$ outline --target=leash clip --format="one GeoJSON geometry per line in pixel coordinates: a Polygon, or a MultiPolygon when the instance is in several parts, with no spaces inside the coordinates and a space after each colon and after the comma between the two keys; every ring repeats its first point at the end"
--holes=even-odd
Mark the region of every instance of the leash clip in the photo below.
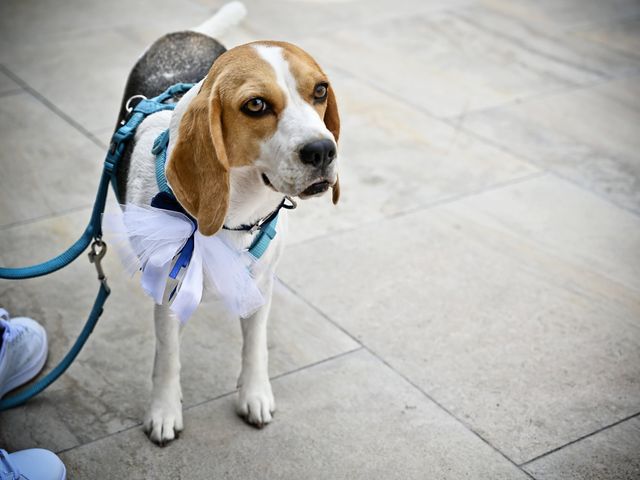
{"type": "Polygon", "coordinates": [[[107,246],[105,242],[100,238],[96,238],[91,245],[88,255],[90,263],[94,264],[98,275],[98,279],[109,293],[110,290],[107,284],[107,279],[105,275],[102,267],[101,262],[107,251],[107,246]]]}

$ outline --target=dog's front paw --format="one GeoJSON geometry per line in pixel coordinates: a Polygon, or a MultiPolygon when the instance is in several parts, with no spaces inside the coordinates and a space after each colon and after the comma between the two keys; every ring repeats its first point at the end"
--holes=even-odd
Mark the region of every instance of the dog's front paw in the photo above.
{"type": "Polygon", "coordinates": [[[153,397],[149,408],[145,416],[144,426],[144,430],[148,435],[151,441],[161,446],[163,446],[175,439],[179,433],[183,428],[182,409],[180,387],[166,388],[157,393],[154,391],[153,397]]]}
{"type": "Polygon", "coordinates": [[[261,381],[256,381],[244,383],[240,386],[236,409],[238,414],[242,417],[250,424],[260,428],[271,422],[273,414],[275,410],[275,402],[270,383],[268,379],[261,381]]]}

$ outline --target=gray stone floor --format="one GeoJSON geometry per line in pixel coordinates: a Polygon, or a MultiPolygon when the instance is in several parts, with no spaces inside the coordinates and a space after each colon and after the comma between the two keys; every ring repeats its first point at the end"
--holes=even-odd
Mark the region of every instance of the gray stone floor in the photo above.
{"type": "MultiPolygon", "coordinates": [[[[342,115],[341,158],[342,204],[334,209],[326,199],[305,202],[293,215],[291,242],[282,264],[270,332],[271,375],[279,408],[274,423],[261,431],[250,428],[234,415],[233,402],[241,339],[237,323],[209,304],[190,321],[183,340],[183,385],[186,429],[180,439],[162,450],[148,442],[139,425],[148,397],[153,349],[151,303],[110,254],[105,265],[114,292],[88,345],[64,377],[28,405],[0,414],[0,446],[12,450],[38,446],[60,452],[72,479],[116,478],[507,479],[640,479],[640,3],[636,0],[406,0],[248,1],[249,18],[223,41],[229,46],[260,38],[291,40],[311,52],[327,70],[336,88],[342,115]]],[[[199,24],[222,3],[216,0],[81,1],[33,2],[2,0],[0,12],[0,264],[14,266],[45,260],[72,242],[87,221],[101,163],[128,70],[145,46],[161,34],[199,24]]],[[[97,286],[92,266],[83,260],[45,279],[0,283],[0,303],[11,312],[36,317],[50,332],[49,370],[77,336],[97,286]]]]}

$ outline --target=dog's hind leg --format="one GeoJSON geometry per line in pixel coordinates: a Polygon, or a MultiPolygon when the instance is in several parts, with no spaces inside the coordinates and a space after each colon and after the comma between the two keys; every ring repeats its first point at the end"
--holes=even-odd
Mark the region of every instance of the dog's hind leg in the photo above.
{"type": "Polygon", "coordinates": [[[237,412],[249,423],[259,428],[269,423],[272,419],[272,414],[275,410],[275,403],[269,378],[268,367],[267,324],[270,309],[273,284],[271,279],[264,290],[266,302],[256,313],[249,317],[241,320],[241,324],[243,336],[242,361],[242,367],[238,382],[239,392],[237,402],[237,412]]]}
{"type": "Polygon", "coordinates": [[[144,422],[144,429],[153,442],[162,446],[168,442],[172,441],[183,428],[182,411],[182,398],[180,382],[180,323],[177,317],[172,313],[167,305],[155,305],[154,315],[156,339],[156,347],[152,379],[153,383],[151,401],[144,422]]]}

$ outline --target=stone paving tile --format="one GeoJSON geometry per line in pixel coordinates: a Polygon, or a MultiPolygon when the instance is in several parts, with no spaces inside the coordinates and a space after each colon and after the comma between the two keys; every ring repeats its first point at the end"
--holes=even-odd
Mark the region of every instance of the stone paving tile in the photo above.
{"type": "Polygon", "coordinates": [[[273,388],[280,405],[274,422],[261,431],[246,426],[234,415],[231,398],[225,398],[196,407],[185,413],[185,430],[179,440],[162,449],[151,444],[137,428],[61,454],[71,475],[75,478],[104,478],[106,464],[110,477],[143,478],[190,478],[367,479],[374,478],[397,479],[421,479],[425,478],[456,479],[466,478],[525,479],[526,475],[454,420],[367,352],[359,351],[276,380],[273,388]]]}
{"type": "MultiPolygon", "coordinates": [[[[640,410],[640,303],[636,292],[561,257],[562,247],[550,254],[534,242],[526,242],[475,219],[476,212],[471,200],[464,214],[447,205],[292,247],[282,261],[281,276],[288,285],[416,383],[518,464],[640,410]]],[[[529,204],[531,210],[548,208],[546,203],[529,204]]],[[[637,235],[637,221],[633,232],[615,230],[620,235],[637,235]]],[[[505,194],[501,202],[513,202],[513,195],[505,194]]],[[[590,234],[588,222],[580,227],[590,234]]],[[[542,214],[533,212],[532,222],[542,214]]],[[[588,244],[577,249],[581,253],[588,244]]]]}
{"type": "Polygon", "coordinates": [[[640,478],[640,419],[636,417],[571,445],[531,463],[524,468],[538,480],[628,480],[640,478]]]}
{"type": "Polygon", "coordinates": [[[525,182],[463,199],[447,206],[447,210],[463,216],[471,212],[473,221],[506,234],[515,236],[519,242],[530,243],[561,259],[597,273],[622,284],[628,288],[640,291],[640,219],[635,215],[621,209],[614,208],[594,195],[553,176],[547,175],[525,182]]]}
{"type": "MultiPolygon", "coordinates": [[[[56,450],[67,449],[136,424],[141,420],[148,399],[154,350],[152,311],[152,302],[142,292],[137,278],[131,279],[123,272],[113,246],[104,266],[113,290],[103,315],[85,349],[64,376],[27,406],[0,413],[0,444],[11,450],[39,446],[56,450]]],[[[64,354],[80,331],[98,288],[94,270],[84,256],[59,273],[39,279],[18,282],[0,281],[0,304],[16,315],[30,315],[45,325],[50,337],[50,354],[46,369],[51,369],[64,354]]],[[[213,303],[203,305],[187,326],[183,336],[182,366],[184,403],[189,406],[234,390],[239,371],[241,339],[239,322],[223,312],[213,303]]],[[[284,288],[277,287],[271,319],[269,347],[271,374],[277,375],[353,349],[358,345],[284,288]]],[[[58,253],[78,236],[90,213],[84,211],[0,231],[3,262],[10,267],[34,263],[58,253]]]]}
{"type": "Polygon", "coordinates": [[[336,89],[342,120],[339,154],[341,186],[341,200],[337,206],[332,205],[328,197],[299,202],[299,209],[291,213],[290,242],[294,243],[325,234],[382,219],[391,215],[409,211],[433,202],[473,192],[535,173],[537,168],[448,125],[416,111],[352,77],[329,69],[328,74],[336,89]]]}
{"type": "Polygon", "coordinates": [[[95,194],[99,179],[100,163],[103,156],[101,149],[61,119],[32,96],[24,93],[4,97],[0,103],[0,136],[3,148],[0,152],[0,163],[2,167],[0,178],[0,226],[20,222],[88,205],[95,194]]]}
{"type": "Polygon", "coordinates": [[[640,148],[640,139],[637,126],[640,119],[640,84],[638,76],[607,82],[596,87],[539,98],[489,111],[471,114],[460,120],[465,129],[473,132],[546,169],[552,170],[588,189],[595,191],[627,209],[640,213],[640,167],[637,161],[637,153],[640,148]]]}
{"type": "Polygon", "coordinates": [[[315,53],[324,65],[346,66],[353,74],[383,90],[403,98],[407,103],[441,117],[456,116],[533,96],[595,82],[609,76],[638,72],[640,66],[631,62],[628,56],[600,45],[560,33],[552,35],[537,30],[529,24],[487,8],[478,6],[381,20],[373,26],[361,29],[345,28],[332,32],[332,36],[301,36],[299,40],[302,46],[315,53]]]}

